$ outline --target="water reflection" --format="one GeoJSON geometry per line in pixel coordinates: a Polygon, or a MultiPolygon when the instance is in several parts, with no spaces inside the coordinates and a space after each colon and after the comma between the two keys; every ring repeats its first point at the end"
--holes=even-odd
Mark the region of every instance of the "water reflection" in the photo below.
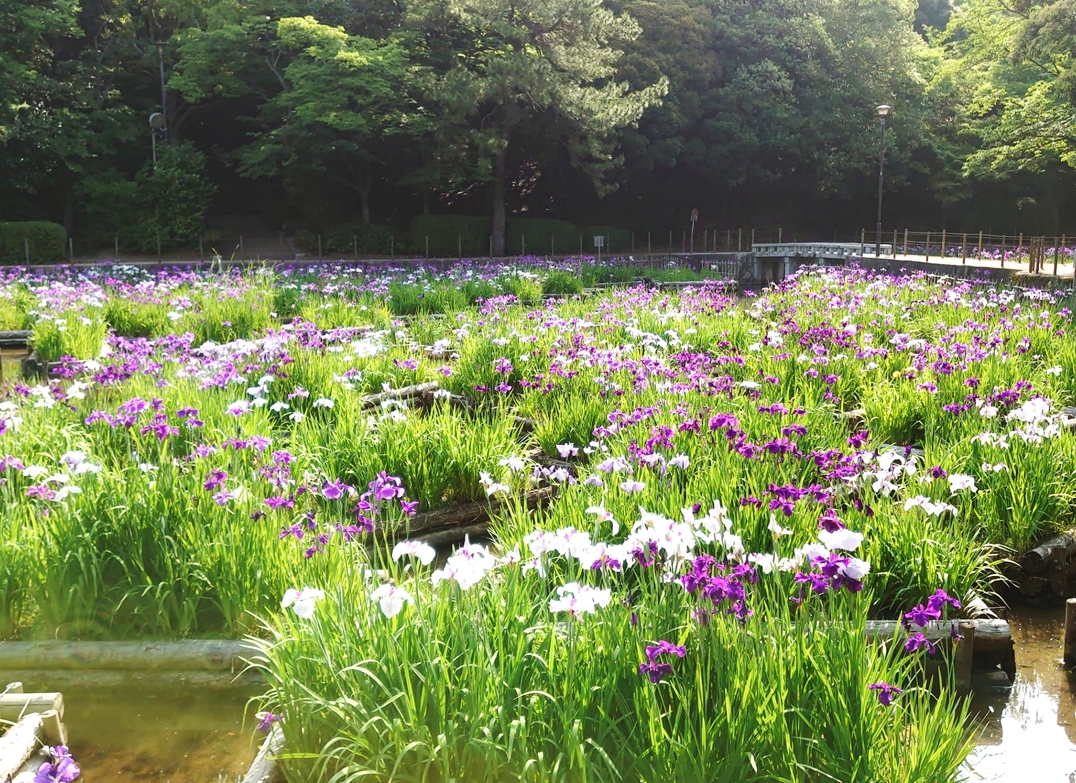
{"type": "Polygon", "coordinates": [[[1021,783],[1032,780],[1036,783],[1076,783],[1076,677],[1065,670],[1060,662],[1063,631],[1063,606],[1015,610],[1009,620],[1016,647],[1017,676],[1012,688],[992,687],[986,682],[978,683],[973,708],[982,722],[978,746],[967,762],[968,781],[991,781],[997,783],[1021,783]]]}

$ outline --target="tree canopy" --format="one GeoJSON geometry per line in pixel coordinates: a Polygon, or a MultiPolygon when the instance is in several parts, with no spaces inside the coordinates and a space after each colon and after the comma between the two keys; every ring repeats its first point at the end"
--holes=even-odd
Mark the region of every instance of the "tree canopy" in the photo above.
{"type": "Polygon", "coordinates": [[[546,217],[643,231],[682,228],[695,207],[707,227],[783,225],[818,235],[872,225],[878,145],[877,104],[894,106],[886,142],[886,224],[900,227],[1060,232],[1076,228],[1076,0],[758,0],[176,0],[0,0],[6,24],[0,31],[0,219],[52,219],[88,243],[135,225],[178,244],[197,234],[198,213],[259,215],[273,228],[325,229],[344,222],[403,224],[420,212],[484,215],[492,220],[494,251],[502,251],[509,217],[546,217]],[[166,114],[159,172],[150,162],[152,112],[166,114]],[[166,224],[159,211],[167,202],[178,217],[166,224]],[[153,191],[165,181],[170,197],[153,191]]]}

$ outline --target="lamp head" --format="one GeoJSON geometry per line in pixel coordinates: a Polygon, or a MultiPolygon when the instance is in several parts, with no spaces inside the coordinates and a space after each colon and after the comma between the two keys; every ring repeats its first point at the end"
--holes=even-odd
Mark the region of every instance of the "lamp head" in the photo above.
{"type": "Polygon", "coordinates": [[[891,111],[891,107],[889,105],[883,104],[876,107],[876,111],[879,117],[884,120],[889,117],[891,111]]]}

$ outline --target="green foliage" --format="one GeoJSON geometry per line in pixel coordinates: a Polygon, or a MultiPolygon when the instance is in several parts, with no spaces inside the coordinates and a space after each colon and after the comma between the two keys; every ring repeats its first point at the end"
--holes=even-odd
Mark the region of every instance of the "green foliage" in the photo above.
{"type": "Polygon", "coordinates": [[[602,256],[611,253],[626,253],[631,251],[631,234],[628,230],[607,226],[589,226],[584,229],[584,245],[583,250],[584,254],[591,255],[597,252],[593,244],[593,236],[605,236],[605,245],[602,249],[602,256]]]}
{"type": "Polygon", "coordinates": [[[573,273],[565,271],[553,271],[546,276],[542,283],[542,290],[543,294],[566,296],[582,293],[584,288],[583,280],[573,273]]]}
{"type": "MultiPolygon", "coordinates": [[[[398,254],[407,253],[408,247],[405,235],[391,226],[371,223],[349,223],[330,227],[321,234],[322,252],[350,254],[357,249],[360,254],[379,255],[387,256],[394,251],[398,254]]],[[[295,239],[299,246],[309,252],[316,252],[318,248],[318,231],[301,230],[296,232],[295,239]]]]}
{"type": "Polygon", "coordinates": [[[80,184],[79,192],[86,202],[84,235],[87,241],[100,247],[111,247],[117,239],[122,249],[155,253],[159,236],[162,249],[197,246],[197,239],[205,233],[204,217],[216,188],[208,179],[206,156],[187,143],[175,147],[159,145],[157,166],[148,161],[131,181],[113,170],[99,178],[90,179],[80,184]]]}
{"type": "Polygon", "coordinates": [[[488,257],[491,232],[491,222],[488,218],[461,216],[435,215],[420,215],[412,219],[410,229],[411,241],[417,253],[424,254],[426,250],[426,238],[429,240],[429,257],[457,257],[460,253],[464,257],[488,257]]]}
{"type": "Polygon", "coordinates": [[[510,255],[519,255],[525,248],[527,255],[544,255],[552,253],[560,255],[577,251],[581,234],[577,226],[567,221],[537,218],[507,218],[506,253],[510,255]]]}
{"type": "Polygon", "coordinates": [[[0,263],[9,264],[26,264],[28,251],[30,263],[52,263],[63,261],[67,256],[67,236],[63,227],[54,223],[40,221],[0,223],[0,263]]]}

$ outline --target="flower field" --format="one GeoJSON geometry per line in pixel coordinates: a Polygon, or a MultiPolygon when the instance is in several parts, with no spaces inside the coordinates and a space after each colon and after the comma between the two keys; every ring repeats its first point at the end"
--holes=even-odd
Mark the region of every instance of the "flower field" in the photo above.
{"type": "MultiPolygon", "coordinates": [[[[381,267],[145,275],[126,268],[43,279],[7,275],[0,286],[0,329],[31,329],[38,357],[58,364],[54,380],[7,380],[0,410],[0,639],[257,637],[270,688],[264,705],[285,729],[288,780],[955,781],[970,746],[966,708],[948,689],[924,686],[922,659],[952,654],[917,630],[1001,589],[1002,561],[1072,524],[1076,437],[1067,407],[1076,404],[1076,333],[1063,295],[925,277],[896,278],[838,269],[809,271],[755,296],[736,297],[716,283],[669,292],[627,284],[640,272],[629,267],[532,264],[494,269],[467,262],[445,272],[381,267]],[[424,514],[489,500],[499,501],[486,539],[439,552],[408,534],[424,514]],[[867,618],[900,618],[909,630],[897,643],[867,644],[867,618]],[[421,384],[432,394],[411,400],[391,392],[421,384]],[[536,507],[525,499],[544,489],[549,501],[536,507]]],[[[691,280],[689,270],[650,274],[691,280]]]]}

